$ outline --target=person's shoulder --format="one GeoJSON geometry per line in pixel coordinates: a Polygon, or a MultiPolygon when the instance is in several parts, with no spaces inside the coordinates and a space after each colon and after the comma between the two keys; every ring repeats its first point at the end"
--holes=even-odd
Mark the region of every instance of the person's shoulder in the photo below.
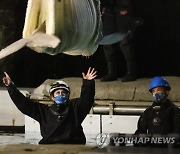
{"type": "Polygon", "coordinates": [[[150,105],[152,106],[148,106],[145,110],[144,112],[148,112],[148,111],[153,109],[154,106],[150,105]]]}
{"type": "Polygon", "coordinates": [[[174,108],[178,108],[178,107],[175,103],[168,99],[167,102],[169,105],[169,106],[174,108]]]}
{"type": "Polygon", "coordinates": [[[180,108],[175,104],[169,100],[168,104],[169,102],[169,105],[170,103],[169,108],[176,112],[180,112],[180,108]]]}
{"type": "Polygon", "coordinates": [[[40,109],[44,110],[48,110],[50,106],[51,106],[53,105],[45,104],[35,101],[31,100],[31,103],[36,104],[36,106],[40,109]]]}
{"type": "Polygon", "coordinates": [[[172,107],[175,111],[176,110],[180,112],[180,108],[176,105],[173,103],[172,107]]]}
{"type": "Polygon", "coordinates": [[[149,111],[149,107],[145,109],[141,114],[141,116],[145,116],[148,112],[149,111]]]}
{"type": "Polygon", "coordinates": [[[148,107],[144,110],[143,114],[148,116],[151,112],[152,114],[153,106],[152,105],[148,107]]]}

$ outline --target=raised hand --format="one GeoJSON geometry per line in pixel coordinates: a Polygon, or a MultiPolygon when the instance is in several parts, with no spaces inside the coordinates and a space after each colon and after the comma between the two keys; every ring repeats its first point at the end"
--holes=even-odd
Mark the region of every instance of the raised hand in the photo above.
{"type": "Polygon", "coordinates": [[[83,79],[90,80],[94,79],[97,75],[96,76],[97,71],[94,70],[96,69],[89,67],[87,74],[83,73],[82,72],[83,79]]]}
{"type": "Polygon", "coordinates": [[[10,79],[9,75],[5,72],[4,71],[5,77],[2,78],[4,79],[2,79],[4,84],[6,85],[4,86],[9,86],[12,82],[11,77],[10,79]]]}

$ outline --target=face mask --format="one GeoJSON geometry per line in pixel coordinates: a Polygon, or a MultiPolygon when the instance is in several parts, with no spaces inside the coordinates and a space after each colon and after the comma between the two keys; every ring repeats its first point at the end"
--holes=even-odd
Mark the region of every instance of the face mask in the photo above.
{"type": "Polygon", "coordinates": [[[66,103],[69,98],[68,99],[68,95],[62,94],[57,96],[54,98],[55,103],[59,105],[62,104],[66,103]]]}
{"type": "Polygon", "coordinates": [[[166,98],[166,96],[167,98],[166,93],[162,92],[156,92],[158,93],[154,93],[153,96],[153,101],[157,103],[163,102],[166,98]]]}

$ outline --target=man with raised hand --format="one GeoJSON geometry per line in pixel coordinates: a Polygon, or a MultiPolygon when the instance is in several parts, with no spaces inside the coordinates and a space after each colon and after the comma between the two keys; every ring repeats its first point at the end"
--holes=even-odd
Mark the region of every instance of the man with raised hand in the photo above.
{"type": "Polygon", "coordinates": [[[54,103],[54,104],[50,106],[33,101],[23,95],[16,87],[9,76],[6,72],[4,72],[5,76],[3,78],[3,82],[7,88],[10,96],[12,100],[19,110],[24,114],[29,116],[39,122],[42,138],[39,143],[40,144],[84,144],[86,143],[86,139],[81,125],[86,116],[91,108],[94,102],[95,88],[95,83],[94,79],[97,75],[95,69],[90,67],[87,73],[88,74],[82,73],[83,78],[83,82],[81,90],[81,94],[79,98],[69,99],[70,93],[70,89],[67,83],[61,80],[56,82],[51,85],[49,92],[50,96],[54,103]]]}

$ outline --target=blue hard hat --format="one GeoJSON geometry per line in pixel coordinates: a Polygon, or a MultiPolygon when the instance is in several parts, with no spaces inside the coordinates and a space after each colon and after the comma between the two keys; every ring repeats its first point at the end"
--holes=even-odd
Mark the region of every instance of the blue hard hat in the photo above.
{"type": "Polygon", "coordinates": [[[168,82],[165,78],[158,76],[157,76],[153,78],[150,84],[149,91],[152,92],[152,88],[153,89],[157,87],[163,87],[167,90],[171,90],[171,88],[168,82]]]}

